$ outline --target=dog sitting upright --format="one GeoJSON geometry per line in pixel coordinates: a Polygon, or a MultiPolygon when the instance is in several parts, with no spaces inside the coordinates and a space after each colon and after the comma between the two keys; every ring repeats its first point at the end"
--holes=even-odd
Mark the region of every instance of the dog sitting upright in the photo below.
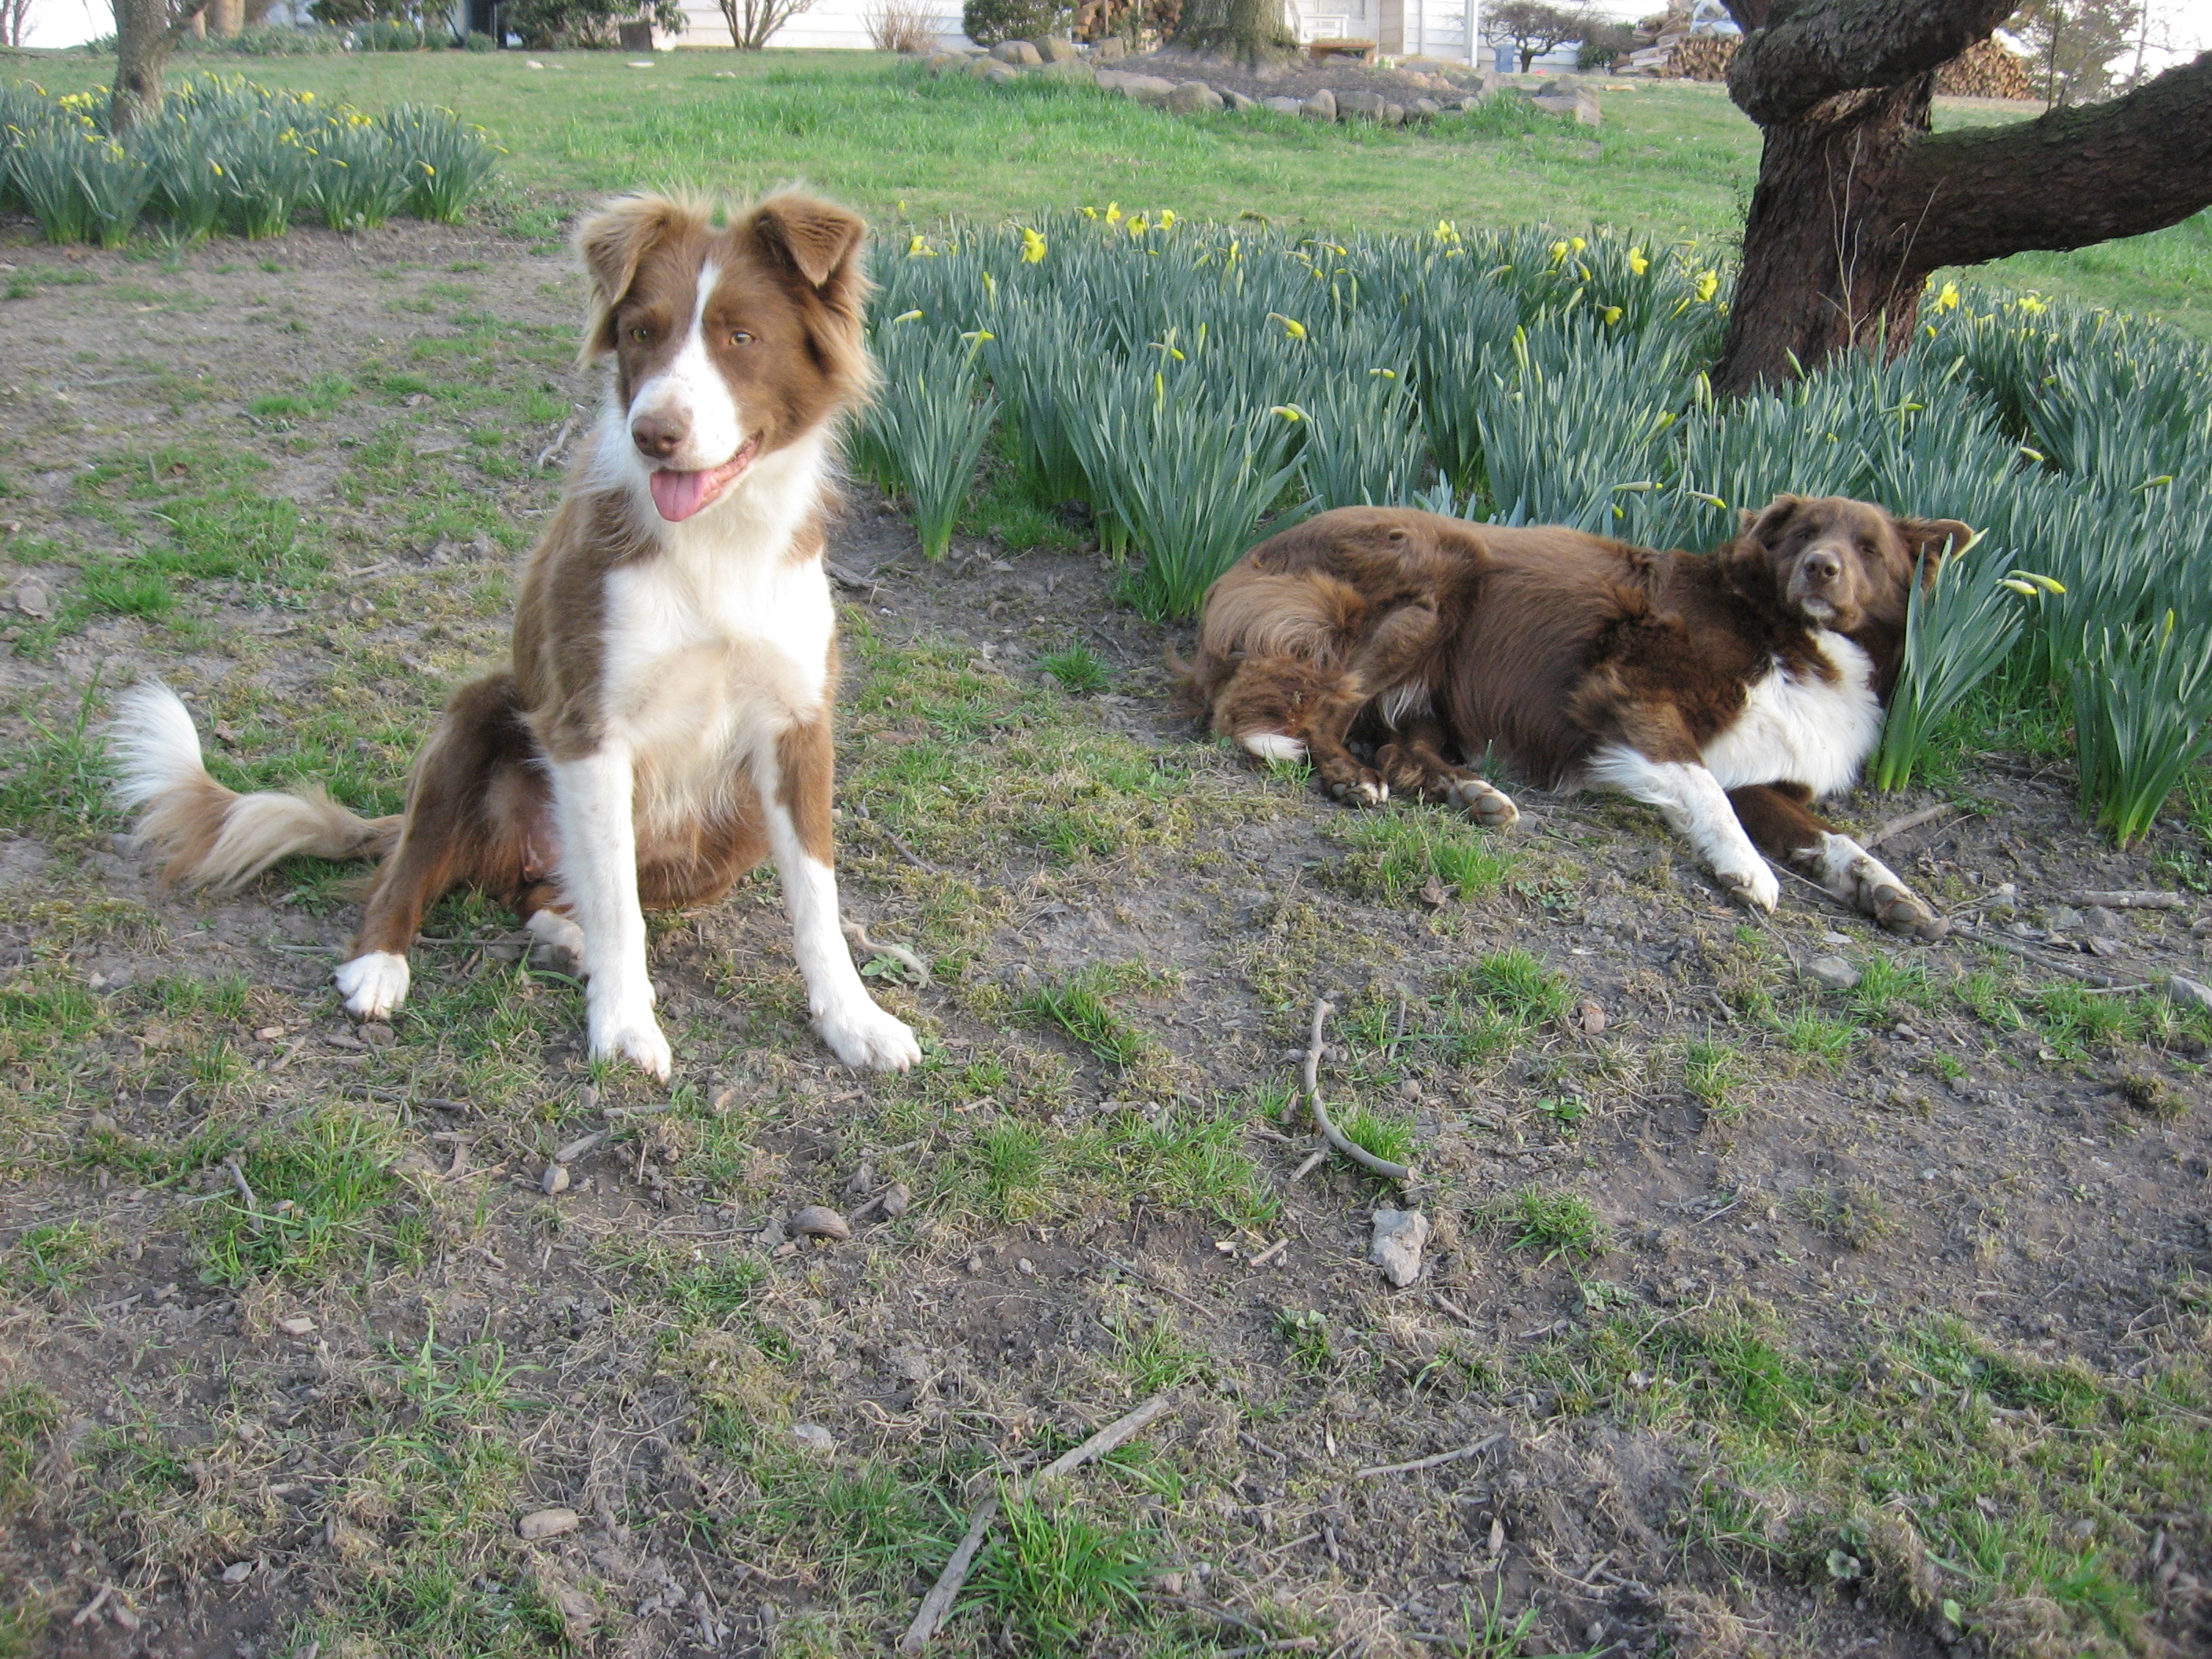
{"type": "Polygon", "coordinates": [[[1611,787],[1657,807],[1723,885],[1757,910],[1772,909],[1779,885],[1761,850],[1891,928],[1932,940],[1947,927],[1894,873],[1809,810],[1811,801],[1850,787],[1879,741],[1883,704],[1899,674],[1910,592],[1970,531],[1958,521],[1905,520],[1855,500],[1780,495],[1761,513],[1744,513],[1736,539],[1711,556],[1654,551],[1559,527],[1500,528],[1392,507],[1328,511],[1252,549],[1209,592],[1188,685],[1217,730],[1262,759],[1310,759],[1320,781],[1341,800],[1377,804],[1393,790],[1456,805],[1497,828],[1518,817],[1511,800],[1459,763],[1492,744],[1540,783],[1611,787]],[[1374,745],[1372,767],[1352,752],[1351,742],[1374,745]]]}
{"type": "Polygon", "coordinates": [[[169,880],[231,888],[287,855],[383,856],[351,957],[336,974],[349,1012],[380,1020],[401,1005],[410,982],[407,955],[427,906],[457,885],[482,887],[510,902],[540,940],[574,953],[586,970],[589,1051],[623,1058],[665,1080],[672,1054],[655,1018],[642,909],[709,903],[766,856],[778,867],[816,1030],[847,1065],[903,1070],[920,1057],[912,1032],[874,1005],[841,936],[831,843],[836,619],[822,562],[839,418],[867,395],[862,222],[833,204],[785,194],[719,228],[699,206],[647,195],[616,200],[586,222],[577,240],[592,291],[582,356],[611,366],[600,414],[550,527],[529,560],[514,629],[513,667],[462,687],[414,764],[403,815],[364,821],[314,791],[237,796],[207,775],[189,714],[167,687],[143,684],[127,697],[116,726],[124,793],[169,880]]]}

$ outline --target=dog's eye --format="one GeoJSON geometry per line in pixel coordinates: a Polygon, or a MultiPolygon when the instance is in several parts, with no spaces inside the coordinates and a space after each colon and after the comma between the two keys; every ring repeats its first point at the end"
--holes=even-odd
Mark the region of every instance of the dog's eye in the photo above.
{"type": "Polygon", "coordinates": [[[743,346],[753,343],[755,337],[750,332],[742,330],[732,331],[729,337],[729,343],[733,346],[743,346]]]}
{"type": "Polygon", "coordinates": [[[653,337],[652,329],[644,325],[636,325],[630,328],[629,334],[633,341],[642,343],[650,342],[653,337]]]}

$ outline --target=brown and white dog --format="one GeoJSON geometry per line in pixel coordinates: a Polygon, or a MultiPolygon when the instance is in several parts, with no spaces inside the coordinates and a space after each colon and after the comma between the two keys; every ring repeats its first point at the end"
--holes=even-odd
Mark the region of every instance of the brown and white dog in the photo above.
{"type": "Polygon", "coordinates": [[[117,721],[123,793],[172,881],[230,888],[291,854],[382,858],[351,957],[336,973],[349,1012],[380,1020],[401,1006],[410,981],[407,956],[427,906],[458,885],[480,887],[510,902],[540,940],[575,955],[586,971],[589,1051],[626,1059],[665,1080],[672,1056],[654,1015],[642,909],[710,903],[765,857],[778,867],[816,1030],[847,1065],[903,1070],[920,1057],[914,1035],[869,997],[841,934],[831,843],[836,623],[823,562],[839,419],[868,393],[861,221],[833,204],[785,194],[719,228],[698,205],[644,195],[616,200],[582,225],[577,242],[592,292],[582,356],[611,364],[601,413],[550,526],[529,560],[513,634],[513,666],[461,688],[413,767],[404,815],[364,821],[314,790],[237,796],[206,774],[191,719],[173,691],[152,682],[134,690],[117,721]]]}
{"type": "Polygon", "coordinates": [[[1758,910],[1771,910],[1779,895],[1771,856],[1896,931],[1938,939],[1947,927],[1893,872],[1809,811],[1810,802],[1850,787],[1879,740],[1885,701],[1898,678],[1910,592],[1970,531],[1958,521],[1904,520],[1863,501],[1780,496],[1759,514],[1744,513],[1736,539],[1711,556],[1654,551],[1559,527],[1499,528],[1394,507],[1331,510],[1261,544],[1223,576],[1209,594],[1188,686],[1216,729],[1264,760],[1310,759],[1320,781],[1341,800],[1379,804],[1391,790],[1455,805],[1498,828],[1518,817],[1511,800],[1456,761],[1495,746],[1540,784],[1611,787],[1657,807],[1726,889],[1758,910]],[[1374,745],[1372,767],[1354,754],[1351,743],[1374,745]]]}

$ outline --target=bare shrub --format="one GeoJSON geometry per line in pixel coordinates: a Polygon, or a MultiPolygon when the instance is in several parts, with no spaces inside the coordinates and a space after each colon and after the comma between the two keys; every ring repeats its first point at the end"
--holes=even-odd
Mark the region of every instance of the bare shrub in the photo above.
{"type": "Polygon", "coordinates": [[[877,50],[906,54],[927,53],[937,47],[937,32],[934,16],[916,0],[876,0],[865,15],[865,21],[872,44],[877,50]]]}

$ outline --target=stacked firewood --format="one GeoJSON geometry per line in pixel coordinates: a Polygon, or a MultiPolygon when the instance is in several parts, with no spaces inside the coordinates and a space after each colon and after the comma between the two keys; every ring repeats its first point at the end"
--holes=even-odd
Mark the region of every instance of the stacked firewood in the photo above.
{"type": "Polygon", "coordinates": [[[1993,40],[1984,39],[1938,69],[1936,90],[1941,94],[2030,100],[2038,95],[2022,60],[1993,40]]]}
{"type": "MultiPolygon", "coordinates": [[[[1937,70],[1936,91],[1940,94],[2025,100],[2038,96],[2021,60],[1996,40],[1984,39],[1937,70]]],[[[1724,81],[1739,42],[1734,37],[1699,36],[1683,40],[1674,45],[1661,76],[1713,82],[1724,81]]]]}

